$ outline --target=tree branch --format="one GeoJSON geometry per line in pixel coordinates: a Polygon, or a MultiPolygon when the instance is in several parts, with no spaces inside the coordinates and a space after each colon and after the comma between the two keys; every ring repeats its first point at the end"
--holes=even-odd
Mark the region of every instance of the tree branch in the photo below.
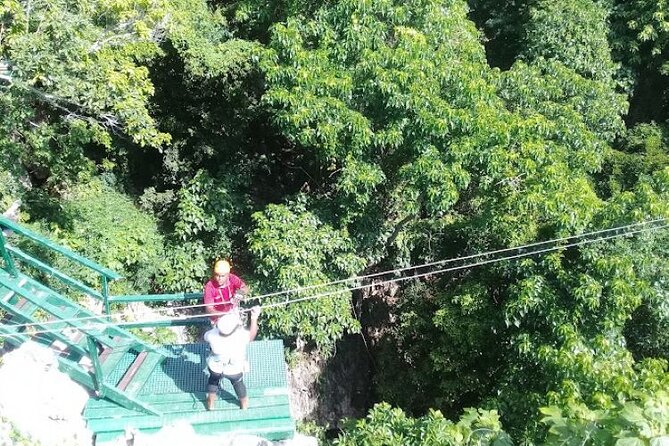
{"type": "Polygon", "coordinates": [[[399,235],[400,232],[406,224],[414,218],[412,215],[407,215],[409,216],[404,217],[396,226],[393,232],[387,241],[387,244],[391,245],[399,235]]]}

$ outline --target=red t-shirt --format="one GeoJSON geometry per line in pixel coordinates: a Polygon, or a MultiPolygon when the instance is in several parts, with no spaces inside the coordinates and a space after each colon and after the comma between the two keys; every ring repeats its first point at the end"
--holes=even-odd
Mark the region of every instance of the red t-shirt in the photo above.
{"type": "MultiPolygon", "coordinates": [[[[231,303],[232,298],[236,292],[236,291],[245,286],[245,283],[237,276],[231,273],[228,275],[228,284],[221,287],[215,279],[210,279],[206,284],[204,290],[204,304],[215,304],[214,308],[216,312],[226,312],[231,311],[234,307],[234,303],[231,303]]],[[[213,321],[217,320],[219,316],[212,316],[211,319],[213,321]]]]}

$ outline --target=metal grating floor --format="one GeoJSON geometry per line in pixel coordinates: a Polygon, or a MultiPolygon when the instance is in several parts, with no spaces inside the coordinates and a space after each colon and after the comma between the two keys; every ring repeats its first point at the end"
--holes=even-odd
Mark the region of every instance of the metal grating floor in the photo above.
{"type": "Polygon", "coordinates": [[[274,440],[293,437],[295,423],[291,416],[283,344],[281,340],[253,341],[249,346],[248,355],[251,370],[243,376],[250,396],[251,405],[248,411],[239,411],[232,387],[226,379],[222,380],[223,384],[215,410],[210,412],[205,409],[204,402],[207,382],[206,363],[208,348],[206,344],[188,344],[163,346],[176,357],[166,359],[156,367],[142,389],[137,393],[137,397],[161,411],[160,417],[121,407],[106,399],[90,399],[83,414],[89,428],[102,440],[107,441],[123,434],[124,429],[129,426],[145,432],[154,432],[162,426],[179,421],[190,423],[198,433],[212,435],[237,432],[255,434],[274,440]]]}
{"type": "MultiPolygon", "coordinates": [[[[206,344],[184,344],[178,345],[164,346],[167,350],[176,355],[176,358],[168,358],[157,368],[139,393],[139,395],[151,395],[175,393],[191,393],[205,391],[208,377],[206,373],[206,358],[208,354],[208,348],[206,344]]],[[[283,355],[283,345],[281,341],[257,341],[250,344],[248,354],[250,366],[249,372],[245,374],[244,380],[248,388],[266,388],[287,387],[286,368],[283,355]],[[280,349],[275,348],[277,342],[281,345],[280,349]]],[[[223,389],[229,392],[233,390],[227,379],[223,379],[224,385],[223,389]]]]}

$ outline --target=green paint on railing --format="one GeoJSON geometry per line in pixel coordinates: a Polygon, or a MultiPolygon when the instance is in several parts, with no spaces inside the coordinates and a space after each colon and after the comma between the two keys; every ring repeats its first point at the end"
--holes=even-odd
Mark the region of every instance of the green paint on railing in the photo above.
{"type": "Polygon", "coordinates": [[[41,244],[54,251],[91,269],[112,280],[122,279],[121,275],[90,260],[66,248],[61,246],[38,234],[24,227],[13,222],[5,217],[0,216],[0,228],[5,228],[10,229],[16,233],[21,235],[41,244]]]}
{"type": "Polygon", "coordinates": [[[109,295],[108,278],[104,275],[100,277],[101,281],[101,291],[105,312],[109,321],[111,321],[111,313],[110,308],[109,295]]]}
{"type": "Polygon", "coordinates": [[[0,226],[0,254],[4,260],[6,269],[10,272],[12,276],[17,276],[17,271],[14,264],[12,259],[7,250],[6,245],[4,234],[2,233],[2,229],[0,226]]]}
{"type": "Polygon", "coordinates": [[[109,296],[109,302],[119,303],[142,302],[166,302],[178,300],[193,300],[197,299],[201,300],[203,297],[203,293],[183,293],[161,294],[128,295],[109,296]]]}
{"type": "Polygon", "coordinates": [[[209,317],[205,316],[199,318],[193,318],[181,320],[158,320],[146,322],[124,322],[122,327],[127,329],[134,328],[168,327],[173,326],[181,326],[202,325],[207,326],[211,325],[209,317]]]}
{"type": "Polygon", "coordinates": [[[104,379],[97,349],[95,338],[89,334],[87,336],[87,344],[91,361],[92,362],[95,390],[100,391],[101,389],[101,385],[104,379]]]}
{"type": "Polygon", "coordinates": [[[66,284],[91,296],[102,300],[103,298],[102,294],[96,290],[73,278],[55,269],[41,261],[34,258],[17,247],[10,245],[6,245],[7,250],[22,261],[23,261],[57,278],[66,284]]]}

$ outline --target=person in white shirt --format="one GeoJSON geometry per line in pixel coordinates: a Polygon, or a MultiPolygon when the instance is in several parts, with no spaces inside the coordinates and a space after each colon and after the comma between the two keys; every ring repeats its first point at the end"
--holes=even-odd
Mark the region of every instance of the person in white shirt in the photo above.
{"type": "Polygon", "coordinates": [[[204,336],[205,341],[209,343],[211,353],[207,360],[209,372],[209,378],[207,386],[207,410],[213,410],[221,378],[227,378],[231,383],[239,401],[240,409],[247,409],[249,402],[243,376],[248,367],[246,353],[248,344],[255,339],[258,329],[258,319],[260,312],[260,306],[252,307],[249,328],[245,329],[242,324],[239,312],[235,311],[223,315],[216,321],[216,327],[206,332],[204,336]]]}

